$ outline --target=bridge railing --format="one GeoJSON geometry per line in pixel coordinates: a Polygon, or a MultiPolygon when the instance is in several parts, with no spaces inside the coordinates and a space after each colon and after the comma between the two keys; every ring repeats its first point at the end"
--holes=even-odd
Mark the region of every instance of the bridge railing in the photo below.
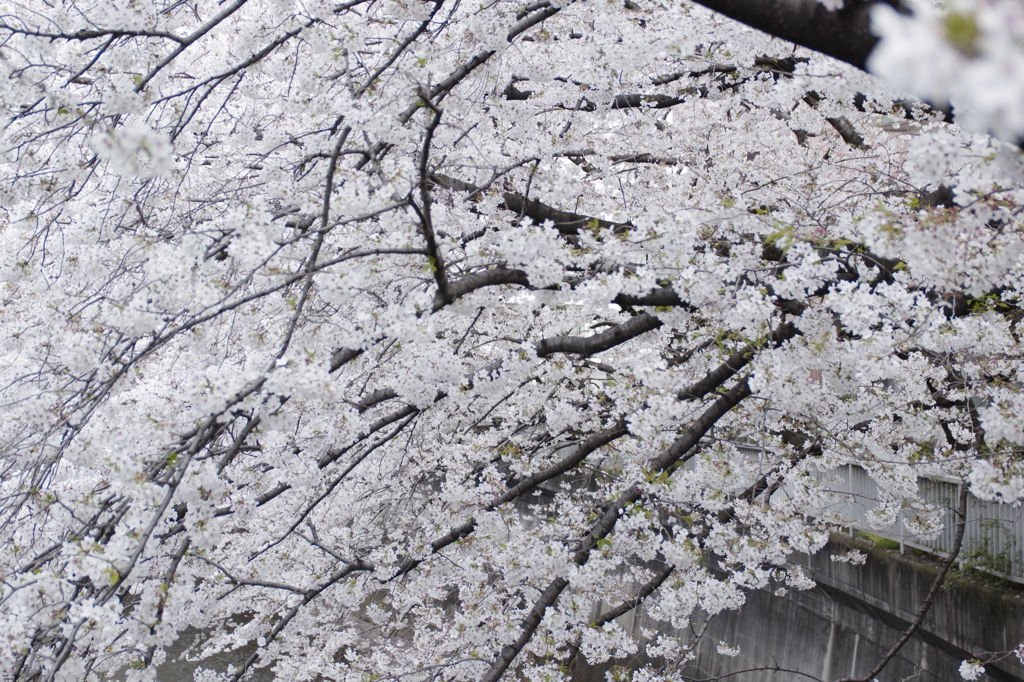
{"type": "MultiPolygon", "coordinates": [[[[899,510],[895,522],[881,527],[873,517],[873,512],[882,502],[877,483],[864,468],[856,464],[845,464],[834,470],[820,474],[834,494],[834,503],[820,510],[821,515],[837,520],[841,526],[871,534],[898,543],[901,553],[913,548],[945,558],[951,551],[956,531],[956,510],[960,483],[956,481],[918,477],[918,496],[938,517],[938,521],[931,526],[938,531],[928,533],[916,532],[912,510],[899,510]]],[[[960,567],[977,569],[1002,579],[1024,584],[1024,508],[1009,503],[987,502],[969,494],[965,535],[958,561],[960,567]]],[[[526,516],[533,515],[529,505],[547,506],[558,495],[558,486],[572,479],[574,485],[585,485],[587,476],[566,474],[542,486],[528,499],[519,502],[521,512],[526,516]]],[[[763,457],[763,449],[750,443],[730,442],[745,457],[756,462],[763,457]]],[[[571,446],[562,445],[559,449],[569,450],[571,446]]],[[[687,468],[697,464],[692,459],[687,468]]],[[[748,483],[737,487],[744,489],[748,483]]]]}
{"type": "MultiPolygon", "coordinates": [[[[872,523],[872,512],[881,503],[878,486],[865,469],[855,464],[846,464],[822,476],[831,480],[836,503],[821,511],[840,518],[842,525],[899,543],[901,553],[911,548],[946,557],[951,551],[956,531],[956,509],[960,482],[922,477],[918,479],[919,497],[939,515],[938,531],[928,533],[914,532],[914,511],[900,509],[894,523],[887,527],[872,523]]],[[[968,499],[965,535],[958,561],[959,566],[973,568],[1013,582],[1024,584],[1024,508],[1015,504],[984,501],[970,494],[968,499]]],[[[741,453],[749,457],[760,457],[760,448],[738,444],[741,453]]]]}

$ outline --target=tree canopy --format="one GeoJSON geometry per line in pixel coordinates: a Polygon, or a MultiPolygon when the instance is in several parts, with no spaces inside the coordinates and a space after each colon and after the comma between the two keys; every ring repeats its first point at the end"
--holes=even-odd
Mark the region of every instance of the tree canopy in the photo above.
{"type": "Polygon", "coordinates": [[[0,677],[16,680],[91,680],[124,668],[128,680],[152,680],[168,646],[187,628],[211,633],[198,656],[256,641],[259,649],[239,670],[199,672],[200,680],[241,680],[261,666],[291,680],[564,680],[575,656],[595,663],[644,649],[664,664],[634,672],[634,681],[679,680],[696,640],[635,641],[613,619],[638,606],[675,628],[741,605],[749,589],[803,589],[814,583],[786,558],[822,548],[838,525],[831,473],[852,462],[879,484],[878,524],[909,510],[915,532],[937,532],[940,512],[919,496],[918,476],[953,478],[981,498],[1017,502],[1024,496],[1021,326],[1024,96],[1024,16],[1018,1],[870,2],[859,0],[488,0],[0,0],[0,246],[0,538],[0,677]]]}

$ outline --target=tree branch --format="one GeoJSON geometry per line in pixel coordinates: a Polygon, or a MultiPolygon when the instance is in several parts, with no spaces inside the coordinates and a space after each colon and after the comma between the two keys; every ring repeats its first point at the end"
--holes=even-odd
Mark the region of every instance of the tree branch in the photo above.
{"type": "MultiPolygon", "coordinates": [[[[689,427],[684,435],[678,439],[659,456],[650,461],[648,471],[659,472],[682,463],[696,452],[695,445],[720,418],[751,393],[745,378],[717,400],[689,427]]],[[[515,642],[506,646],[495,660],[487,674],[482,678],[483,682],[496,682],[532,637],[539,625],[547,608],[552,605],[569,583],[565,578],[559,577],[550,583],[538,599],[522,624],[523,631],[515,642]]],[[[573,559],[577,565],[582,566],[588,562],[592,551],[598,545],[598,541],[610,534],[625,508],[639,499],[641,495],[640,484],[629,486],[611,505],[610,503],[581,541],[573,559]]]]}
{"type": "Polygon", "coordinates": [[[419,412],[419,409],[412,405],[406,405],[400,409],[377,420],[359,434],[354,442],[349,445],[339,448],[333,448],[323,455],[318,462],[318,468],[323,469],[338,459],[356,445],[378,431],[395,422],[419,412]]]}
{"type": "MultiPolygon", "coordinates": [[[[704,377],[690,386],[678,392],[676,397],[680,400],[692,400],[699,399],[722,384],[751,361],[756,350],[765,344],[749,345],[735,352],[723,363],[704,377]]],[[[793,324],[788,323],[781,326],[773,332],[769,340],[776,346],[798,335],[799,331],[793,324]]]]}
{"type": "Polygon", "coordinates": [[[422,231],[431,268],[438,288],[437,297],[448,303],[452,298],[449,287],[445,263],[436,241],[431,216],[430,175],[428,169],[430,151],[434,134],[440,122],[442,111],[431,102],[425,88],[420,88],[420,94],[423,104],[433,112],[433,116],[425,131],[419,162],[419,188],[422,207],[418,208],[410,200],[410,205],[420,214],[422,231]]]}
{"type": "Polygon", "coordinates": [[[450,283],[448,290],[449,295],[447,299],[441,295],[440,291],[435,296],[432,307],[432,312],[436,312],[452,301],[481,288],[505,284],[516,284],[527,287],[531,287],[528,278],[524,271],[516,269],[510,269],[501,266],[470,274],[450,283]]]}
{"type": "Polygon", "coordinates": [[[536,344],[536,350],[538,357],[544,357],[557,353],[572,353],[584,356],[588,356],[602,352],[662,326],[661,320],[647,313],[642,313],[601,333],[589,337],[569,336],[562,336],[543,339],[536,344]]]}
{"type": "MultiPolygon", "coordinates": [[[[577,235],[580,230],[592,227],[611,230],[617,234],[622,234],[633,226],[628,223],[617,223],[593,217],[560,210],[534,199],[530,199],[515,193],[503,192],[501,207],[520,215],[528,217],[537,225],[549,220],[562,235],[577,235]]],[[[470,183],[444,175],[435,174],[430,177],[433,184],[455,191],[475,193],[481,189],[470,183]]]]}
{"type": "Polygon", "coordinates": [[[603,613],[593,621],[593,625],[599,628],[605,624],[634,609],[656,590],[671,575],[675,568],[673,564],[667,564],[662,570],[657,573],[646,583],[640,589],[635,596],[625,601],[618,606],[603,613]]]}

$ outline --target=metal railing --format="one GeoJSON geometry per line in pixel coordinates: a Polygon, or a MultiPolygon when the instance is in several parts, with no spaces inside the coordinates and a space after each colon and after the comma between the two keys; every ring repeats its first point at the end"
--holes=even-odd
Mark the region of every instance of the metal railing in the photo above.
{"type": "MultiPolygon", "coordinates": [[[[947,556],[952,548],[957,522],[955,510],[961,482],[922,477],[918,478],[919,498],[938,514],[937,532],[923,533],[911,530],[914,526],[913,511],[901,509],[890,526],[880,526],[872,522],[871,513],[881,503],[878,486],[865,469],[855,464],[847,464],[821,475],[830,481],[836,502],[820,511],[840,520],[841,525],[899,543],[900,552],[905,552],[909,548],[925,551],[940,556],[947,556]]],[[[1024,508],[1015,504],[983,501],[971,494],[968,498],[965,534],[958,561],[960,568],[972,568],[1006,580],[1024,584],[1024,508]]],[[[761,456],[761,448],[737,444],[742,454],[754,458],[761,456]]]]}
{"type": "MultiPolygon", "coordinates": [[[[942,557],[948,556],[956,533],[956,509],[960,483],[956,481],[919,477],[917,497],[936,513],[938,520],[931,527],[939,530],[929,533],[914,532],[913,511],[904,509],[897,513],[895,521],[888,526],[881,526],[872,520],[872,512],[882,503],[878,486],[865,469],[855,464],[848,464],[818,475],[834,495],[834,502],[819,510],[819,514],[853,531],[860,531],[898,543],[901,553],[913,548],[942,557]]],[[[1024,584],[1024,508],[1010,503],[986,502],[969,494],[965,534],[958,560],[959,567],[977,569],[998,578],[1024,584]]],[[[583,485],[586,477],[565,474],[539,487],[529,499],[519,500],[520,512],[527,516],[533,515],[529,505],[547,506],[559,493],[559,486],[572,479],[575,485],[583,485]]],[[[728,441],[745,457],[758,462],[765,455],[761,447],[745,442],[728,441]]],[[[775,494],[786,494],[785,485],[775,494]]],[[[697,463],[691,459],[686,468],[693,467],[697,463]]],[[[752,480],[737,487],[743,490],[752,480]]],[[[563,445],[557,451],[572,447],[563,445]]]]}

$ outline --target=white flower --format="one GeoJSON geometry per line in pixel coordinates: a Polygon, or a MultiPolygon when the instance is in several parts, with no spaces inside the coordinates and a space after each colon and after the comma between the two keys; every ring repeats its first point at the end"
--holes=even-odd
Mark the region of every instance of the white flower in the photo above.
{"type": "Polygon", "coordinates": [[[147,178],[162,175],[169,171],[172,165],[172,146],[166,135],[155,131],[144,123],[129,123],[116,128],[110,128],[92,137],[91,145],[100,157],[108,161],[116,171],[126,175],[147,178]]]}
{"type": "Polygon", "coordinates": [[[855,550],[851,550],[851,551],[841,554],[829,556],[831,561],[841,563],[849,563],[855,565],[862,565],[866,559],[866,555],[862,552],[855,550]]]}
{"type": "Polygon", "coordinates": [[[985,672],[985,668],[980,663],[977,659],[963,660],[959,668],[959,672],[963,679],[968,680],[977,680],[985,672]]]}
{"type": "Polygon", "coordinates": [[[729,646],[725,641],[719,641],[717,648],[717,652],[721,655],[731,657],[735,657],[740,653],[740,649],[737,647],[733,647],[729,646]]]}

